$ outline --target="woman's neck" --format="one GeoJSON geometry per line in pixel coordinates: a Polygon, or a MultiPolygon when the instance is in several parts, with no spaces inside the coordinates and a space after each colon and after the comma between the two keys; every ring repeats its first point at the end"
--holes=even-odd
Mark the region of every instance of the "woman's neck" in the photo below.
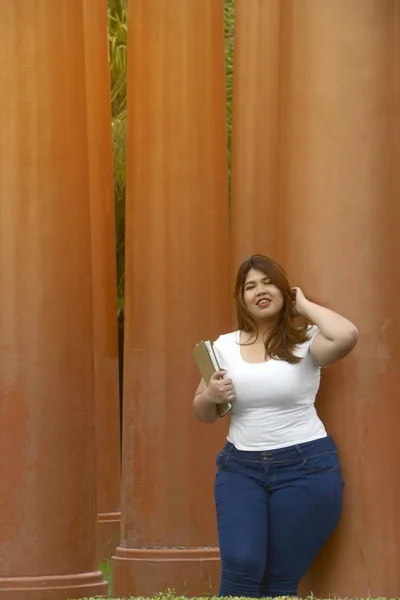
{"type": "Polygon", "coordinates": [[[246,332],[246,336],[248,337],[249,341],[261,340],[265,341],[266,338],[276,329],[277,323],[276,321],[263,322],[257,323],[257,332],[246,332]]]}

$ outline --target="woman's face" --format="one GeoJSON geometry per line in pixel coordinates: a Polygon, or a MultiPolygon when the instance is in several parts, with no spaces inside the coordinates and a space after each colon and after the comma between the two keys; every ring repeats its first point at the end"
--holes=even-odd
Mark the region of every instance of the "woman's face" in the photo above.
{"type": "Polygon", "coordinates": [[[263,272],[252,268],[248,273],[245,282],[243,296],[245,305],[252,316],[256,321],[268,320],[277,316],[283,308],[284,300],[281,291],[272,283],[267,275],[263,272]]]}

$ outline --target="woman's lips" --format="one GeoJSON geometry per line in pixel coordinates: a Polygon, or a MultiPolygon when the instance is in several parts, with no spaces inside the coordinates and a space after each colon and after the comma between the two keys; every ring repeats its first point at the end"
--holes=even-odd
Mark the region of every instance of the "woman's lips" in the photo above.
{"type": "Polygon", "coordinates": [[[262,307],[260,308],[264,308],[270,305],[270,300],[265,298],[264,298],[262,299],[261,299],[257,302],[257,306],[262,307]]]}

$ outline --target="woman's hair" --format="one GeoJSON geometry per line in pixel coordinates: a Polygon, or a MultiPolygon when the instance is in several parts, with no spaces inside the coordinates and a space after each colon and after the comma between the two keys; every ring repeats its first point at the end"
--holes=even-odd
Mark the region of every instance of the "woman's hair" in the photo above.
{"type": "Polygon", "coordinates": [[[244,300],[244,288],[247,275],[252,268],[265,273],[273,284],[279,289],[283,297],[283,305],[276,328],[265,338],[265,348],[266,354],[275,359],[286,361],[293,364],[298,363],[301,359],[294,354],[294,349],[297,344],[303,343],[309,339],[307,332],[308,325],[299,326],[295,323],[293,313],[293,295],[285,271],[275,260],[266,256],[255,254],[242,263],[238,270],[234,292],[234,297],[236,301],[238,328],[245,332],[258,334],[258,329],[255,321],[246,307],[244,300]]]}

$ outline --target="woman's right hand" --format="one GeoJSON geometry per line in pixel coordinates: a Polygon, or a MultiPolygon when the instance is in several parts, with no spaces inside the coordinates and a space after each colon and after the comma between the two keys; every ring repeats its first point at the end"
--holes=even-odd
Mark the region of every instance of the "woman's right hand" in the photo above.
{"type": "Polygon", "coordinates": [[[206,396],[209,401],[215,404],[224,404],[228,402],[232,402],[235,399],[233,383],[231,379],[226,377],[227,371],[218,371],[213,374],[211,378],[208,386],[206,390],[206,396]]]}

